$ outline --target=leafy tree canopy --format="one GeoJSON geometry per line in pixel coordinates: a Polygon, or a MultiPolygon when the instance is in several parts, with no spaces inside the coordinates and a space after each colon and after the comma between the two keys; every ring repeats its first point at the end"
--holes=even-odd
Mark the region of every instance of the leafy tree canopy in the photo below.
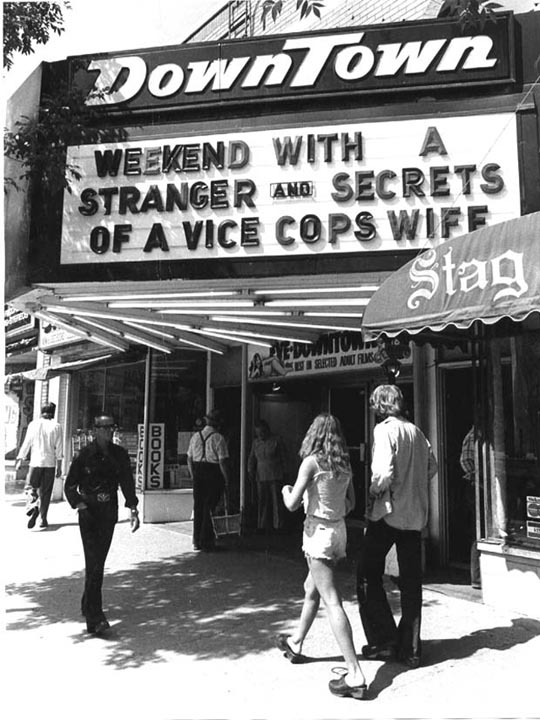
{"type": "Polygon", "coordinates": [[[14,54],[18,52],[28,56],[34,52],[33,44],[47,44],[53,32],[60,36],[64,29],[64,22],[63,11],[71,7],[68,0],[61,3],[49,2],[3,2],[3,24],[4,32],[3,55],[3,67],[9,70],[12,66],[14,54]]]}

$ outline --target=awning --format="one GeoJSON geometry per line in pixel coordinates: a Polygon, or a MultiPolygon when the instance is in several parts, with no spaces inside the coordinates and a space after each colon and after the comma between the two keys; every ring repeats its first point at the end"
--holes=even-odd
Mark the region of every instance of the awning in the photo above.
{"type": "Polygon", "coordinates": [[[415,334],[425,330],[440,331],[450,326],[463,330],[469,328],[477,319],[486,324],[493,324],[504,318],[522,322],[531,312],[540,311],[540,211],[525,216],[481,229],[446,242],[421,254],[391,275],[373,295],[365,310],[362,326],[365,340],[372,339],[383,333],[392,337],[402,332],[415,334]]]}
{"type": "Polygon", "coordinates": [[[375,271],[286,276],[241,277],[188,280],[179,279],[147,281],[133,280],[89,283],[52,283],[46,286],[40,285],[17,299],[18,305],[43,321],[91,342],[121,351],[133,345],[145,346],[167,353],[185,348],[195,348],[221,354],[245,344],[267,347],[276,342],[316,343],[322,334],[341,332],[361,332],[363,312],[370,298],[391,271],[375,271]]]}
{"type": "Polygon", "coordinates": [[[30,381],[45,381],[65,373],[83,369],[89,366],[105,360],[111,357],[111,354],[105,355],[84,360],[69,362],[53,366],[49,366],[7,375],[5,378],[6,383],[19,378],[30,381]]]}

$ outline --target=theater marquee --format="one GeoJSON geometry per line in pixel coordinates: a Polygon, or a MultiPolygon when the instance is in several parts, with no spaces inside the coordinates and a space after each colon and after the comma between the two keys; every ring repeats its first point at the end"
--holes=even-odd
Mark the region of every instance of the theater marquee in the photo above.
{"type": "Polygon", "coordinates": [[[218,135],[178,136],[116,144],[69,147],[68,162],[80,168],[81,178],[64,197],[61,261],[62,265],[154,261],[159,260],[248,259],[409,250],[431,247],[449,238],[520,215],[516,122],[513,114],[501,114],[275,129],[218,135]]]}

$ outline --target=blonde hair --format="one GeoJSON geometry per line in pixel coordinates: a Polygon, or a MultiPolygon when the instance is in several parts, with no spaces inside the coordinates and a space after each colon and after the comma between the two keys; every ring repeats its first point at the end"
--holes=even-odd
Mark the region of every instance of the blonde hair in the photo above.
{"type": "Polygon", "coordinates": [[[370,397],[370,407],[380,416],[384,418],[391,416],[399,416],[403,415],[404,409],[404,399],[401,390],[395,385],[379,385],[372,393],[370,397]]]}
{"type": "Polygon", "coordinates": [[[328,466],[333,470],[341,470],[350,472],[351,468],[346,443],[339,420],[334,416],[328,413],[321,413],[314,419],[303,440],[299,453],[302,459],[314,454],[321,463],[328,466]]]}

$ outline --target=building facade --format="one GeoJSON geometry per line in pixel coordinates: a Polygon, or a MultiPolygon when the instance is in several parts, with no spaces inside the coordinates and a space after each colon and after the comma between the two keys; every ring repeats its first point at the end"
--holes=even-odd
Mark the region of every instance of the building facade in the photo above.
{"type": "MultiPolygon", "coordinates": [[[[537,42],[540,33],[539,14],[501,13],[481,30],[466,34],[453,19],[432,19],[209,42],[76,58],[44,68],[44,88],[66,77],[116,134],[114,141],[69,146],[66,160],[80,169],[70,191],[44,202],[34,196],[27,290],[13,299],[13,305],[59,331],[70,333],[94,353],[87,368],[74,368],[71,346],[50,348],[54,363],[66,365],[69,451],[87,441],[93,413],[106,409],[118,416],[120,439],[129,448],[143,495],[143,519],[158,522],[189,517],[191,497],[185,456],[190,435],[209,406],[223,409],[233,465],[233,501],[248,513],[255,496],[245,474],[254,421],[262,417],[285,439],[289,481],[295,478],[298,445],[314,414],[326,409],[341,417],[350,448],[358,500],[350,524],[363,523],[373,425],[368,408],[369,393],[378,383],[393,379],[402,387],[412,415],[436,447],[440,469],[431,491],[431,512],[426,537],[426,563],[432,567],[466,566],[475,536],[503,557],[505,547],[518,554],[529,591],[504,594],[513,608],[534,615],[540,596],[540,548],[525,515],[538,497],[538,446],[533,424],[524,436],[524,419],[537,412],[534,401],[515,425],[512,449],[526,480],[514,494],[514,520],[523,526],[514,539],[492,532],[494,494],[487,490],[484,509],[472,507],[460,463],[462,441],[476,419],[480,385],[478,371],[486,361],[475,334],[465,331],[367,339],[362,334],[362,315],[372,296],[400,267],[448,241],[539,210],[537,42]]],[[[501,406],[511,407],[519,364],[516,343],[500,340],[501,406]]],[[[521,347],[530,367],[526,388],[537,388],[535,312],[521,347]]],[[[499,567],[490,571],[489,599],[502,600],[496,583],[520,586],[512,571],[499,567]]],[[[462,282],[481,282],[460,268],[462,282]]],[[[405,298],[391,297],[397,312],[405,298]]]]}

